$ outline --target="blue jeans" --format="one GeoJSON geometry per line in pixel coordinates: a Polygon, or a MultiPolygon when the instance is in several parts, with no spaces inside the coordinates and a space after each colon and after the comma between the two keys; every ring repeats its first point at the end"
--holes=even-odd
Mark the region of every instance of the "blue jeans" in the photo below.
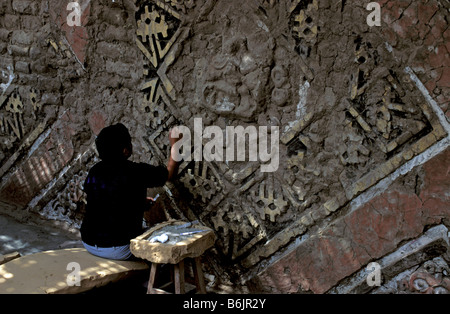
{"type": "Polygon", "coordinates": [[[83,242],[82,242],[87,251],[92,254],[96,256],[108,259],[119,260],[126,260],[132,257],[133,256],[130,250],[130,245],[127,245],[115,247],[105,247],[91,246],[83,242]]]}

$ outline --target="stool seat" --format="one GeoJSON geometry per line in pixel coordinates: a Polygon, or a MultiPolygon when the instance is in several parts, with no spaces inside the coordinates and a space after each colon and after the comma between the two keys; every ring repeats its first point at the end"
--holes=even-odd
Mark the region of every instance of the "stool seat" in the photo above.
{"type": "Polygon", "coordinates": [[[206,293],[206,290],[200,257],[208,249],[214,245],[215,237],[213,230],[204,226],[196,226],[200,230],[188,235],[173,241],[168,241],[164,243],[149,241],[156,232],[160,233],[169,228],[186,225],[185,221],[172,220],[157,225],[138,237],[131,240],[130,247],[131,252],[137,257],[150,261],[152,263],[147,293],[151,294],[168,293],[163,287],[155,287],[157,271],[161,264],[169,264],[172,269],[172,280],[170,283],[174,284],[176,294],[183,294],[186,292],[185,285],[186,281],[185,274],[185,260],[193,260],[192,270],[193,269],[195,285],[198,293],[206,293]]]}
{"type": "Polygon", "coordinates": [[[208,227],[196,225],[196,228],[204,231],[184,237],[181,241],[175,242],[169,241],[165,243],[155,242],[151,242],[149,241],[155,233],[169,227],[186,225],[185,221],[172,220],[167,222],[161,223],[155,226],[136,238],[131,240],[130,245],[130,250],[134,256],[147,260],[153,263],[167,264],[176,264],[185,258],[193,258],[201,256],[205,251],[214,245],[215,239],[214,231],[208,227]]]}

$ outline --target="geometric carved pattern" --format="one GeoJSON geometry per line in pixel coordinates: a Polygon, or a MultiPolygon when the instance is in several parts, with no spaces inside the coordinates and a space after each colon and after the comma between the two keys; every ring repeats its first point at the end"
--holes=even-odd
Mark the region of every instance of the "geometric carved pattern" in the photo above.
{"type": "Polygon", "coordinates": [[[363,42],[359,36],[356,40],[355,59],[358,66],[357,70],[353,76],[351,92],[348,99],[346,124],[349,131],[346,144],[341,152],[341,160],[344,165],[351,164],[355,165],[357,170],[353,167],[350,174],[347,170],[341,173],[340,180],[346,190],[347,196],[350,199],[366,189],[391,172],[405,161],[409,160],[418,153],[422,152],[446,134],[436,119],[431,119],[430,109],[422,102],[417,103],[417,98],[409,95],[414,89],[406,74],[395,72],[382,67],[376,68],[378,56],[376,50],[372,49],[370,43],[363,42]],[[386,162],[375,167],[373,163],[375,154],[381,156],[386,162]]]}
{"type": "Polygon", "coordinates": [[[233,262],[235,260],[260,241],[265,238],[265,233],[260,227],[257,221],[250,213],[246,212],[236,203],[226,202],[211,218],[215,230],[221,235],[219,239],[218,244],[222,249],[223,254],[230,257],[233,262]]]}
{"type": "Polygon", "coordinates": [[[400,287],[396,293],[421,294],[450,294],[450,268],[447,262],[441,257],[437,257],[426,262],[422,265],[414,272],[410,276],[398,282],[396,286],[400,287]]]}
{"type": "MultiPolygon", "coordinates": [[[[137,36],[136,41],[137,45],[146,58],[148,65],[144,70],[144,74],[146,81],[142,87],[145,94],[142,105],[142,109],[145,114],[148,114],[147,125],[154,128],[162,124],[168,116],[163,113],[169,108],[173,112],[171,101],[175,98],[173,86],[166,74],[167,69],[174,60],[174,52],[169,53],[175,41],[180,35],[179,28],[181,16],[169,6],[160,1],[155,1],[155,4],[144,5],[142,10],[137,13],[138,18],[137,25],[137,36]]],[[[171,1],[179,7],[182,5],[179,1],[171,1]]]]}
{"type": "Polygon", "coordinates": [[[193,194],[196,198],[200,198],[204,204],[212,199],[213,195],[220,191],[220,186],[216,178],[212,175],[208,176],[208,167],[207,163],[203,163],[201,173],[200,170],[200,162],[195,162],[194,172],[192,169],[187,169],[183,177],[180,178],[180,181],[184,183],[184,186],[188,188],[191,194],[193,194]]]}
{"type": "MultiPolygon", "coordinates": [[[[47,127],[47,123],[54,121],[59,110],[58,106],[62,100],[57,93],[59,81],[50,88],[51,92],[39,90],[33,84],[46,85],[43,80],[37,80],[42,70],[37,73],[29,73],[33,68],[28,65],[20,69],[18,65],[19,59],[14,58],[16,69],[8,66],[8,72],[9,82],[0,84],[0,176],[3,180],[0,189],[3,199],[21,206],[27,205],[41,188],[43,189],[57,171],[61,170],[71,156],[71,143],[58,144],[51,135],[58,133],[55,129],[47,127]],[[43,140],[49,143],[55,143],[55,150],[48,145],[41,145],[43,140]],[[44,113],[42,109],[44,105],[51,107],[44,113]]],[[[40,47],[49,49],[47,64],[58,64],[58,67],[51,68],[56,72],[56,68],[62,70],[60,59],[72,58],[73,54],[67,45],[65,40],[55,40],[52,35],[46,34],[47,38],[42,38],[40,47]]],[[[68,117],[67,110],[59,117],[68,117]]],[[[44,65],[39,62],[39,68],[44,65]]],[[[30,47],[26,47],[27,52],[30,47]]]]}
{"type": "Polygon", "coordinates": [[[20,95],[16,91],[10,95],[10,96],[5,106],[5,110],[10,113],[9,115],[13,119],[3,116],[2,127],[4,133],[9,133],[16,136],[16,138],[20,140],[23,136],[23,127],[24,129],[23,118],[24,106],[20,95]]]}
{"type": "Polygon", "coordinates": [[[297,44],[296,49],[301,55],[308,57],[310,53],[311,47],[317,42],[318,28],[317,24],[318,4],[318,0],[307,0],[309,1],[295,0],[290,9],[291,15],[292,32],[297,44]]]}
{"type": "MultiPolygon", "coordinates": [[[[345,95],[341,95],[341,114],[329,108],[319,113],[308,109],[308,89],[321,88],[306,60],[314,60],[320,30],[318,23],[318,0],[288,0],[283,7],[276,1],[266,0],[252,1],[248,6],[258,12],[244,17],[234,10],[230,21],[223,20],[208,24],[211,10],[224,11],[231,3],[219,1],[214,5],[201,1],[147,0],[141,5],[137,13],[137,45],[145,57],[142,110],[149,133],[145,140],[156,158],[165,163],[168,156],[167,137],[168,129],[175,124],[190,126],[194,118],[201,117],[205,126],[213,125],[230,126],[276,125],[280,127],[280,168],[271,174],[260,173],[260,162],[211,162],[199,161],[183,162],[180,166],[176,193],[184,197],[172,200],[189,218],[198,219],[215,230],[220,253],[232,263],[248,270],[288,245],[314,225],[332,217],[355,197],[372,186],[443,137],[445,132],[424,102],[418,98],[415,87],[410,84],[404,74],[388,65],[380,66],[378,51],[355,34],[354,64],[348,63],[351,90],[345,95]],[[325,139],[318,129],[329,135],[335,135],[334,125],[341,130],[343,136],[337,140],[336,151],[328,152],[323,149],[325,139]],[[289,18],[284,32],[265,21],[278,19],[279,8],[284,8],[289,18]],[[201,53],[194,54],[195,44],[202,45],[201,53]],[[194,28],[205,28],[205,33],[189,32],[194,28]],[[241,29],[238,21],[246,21],[241,29]],[[190,42],[183,46],[189,35],[190,42]]],[[[393,63],[386,54],[384,64],[393,63]]]]}
{"type": "Polygon", "coordinates": [[[36,208],[43,208],[38,212],[48,218],[65,221],[72,225],[80,227],[85,211],[86,195],[83,189],[84,182],[88,174],[88,170],[100,161],[95,152],[94,146],[90,146],[87,150],[72,161],[70,165],[70,174],[58,178],[56,182],[51,189],[47,192],[45,196],[34,201],[34,205],[29,207],[32,211],[36,208]]]}
{"type": "Polygon", "coordinates": [[[3,152],[0,156],[4,157],[3,153],[12,149],[15,143],[22,140],[32,126],[25,123],[25,117],[31,119],[33,122],[37,120],[37,114],[40,110],[42,106],[38,99],[38,91],[32,87],[27,95],[21,95],[12,85],[5,94],[0,96],[0,137],[4,138],[1,142],[3,152]]]}
{"type": "Polygon", "coordinates": [[[280,195],[275,198],[274,193],[273,187],[266,190],[265,184],[261,183],[259,186],[259,193],[252,192],[252,197],[258,200],[256,203],[261,216],[261,220],[265,220],[267,214],[270,218],[270,222],[275,222],[276,216],[281,215],[281,213],[285,211],[288,204],[280,195]]]}

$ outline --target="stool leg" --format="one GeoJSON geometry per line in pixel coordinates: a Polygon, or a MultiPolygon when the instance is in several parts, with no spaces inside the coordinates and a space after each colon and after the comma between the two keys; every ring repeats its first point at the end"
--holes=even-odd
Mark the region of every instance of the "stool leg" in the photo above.
{"type": "Polygon", "coordinates": [[[152,294],[154,293],[153,289],[155,281],[158,264],[154,263],[152,263],[149,280],[147,291],[147,294],[152,294]]]}
{"type": "Polygon", "coordinates": [[[206,287],[205,285],[203,271],[202,272],[200,257],[196,257],[194,260],[194,268],[193,266],[195,282],[197,288],[197,292],[200,294],[206,294],[206,287]]]}
{"type": "Polygon", "coordinates": [[[178,263],[179,264],[174,265],[174,278],[175,290],[175,294],[185,294],[185,281],[184,266],[184,262],[183,260],[178,263]]]}

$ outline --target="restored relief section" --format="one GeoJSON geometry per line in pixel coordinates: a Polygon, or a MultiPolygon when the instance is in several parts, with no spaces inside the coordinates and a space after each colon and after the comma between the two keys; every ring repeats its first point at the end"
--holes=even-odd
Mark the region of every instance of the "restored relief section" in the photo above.
{"type": "Polygon", "coordinates": [[[201,2],[143,1],[139,2],[137,43],[149,63],[149,81],[143,88],[150,136],[149,147],[164,160],[169,152],[159,139],[165,138],[171,125],[180,124],[193,128],[194,118],[201,118],[205,126],[279,126],[280,130],[280,169],[273,173],[261,173],[257,162],[217,162],[195,161],[183,163],[180,170],[180,185],[171,189],[178,211],[191,218],[198,218],[217,232],[217,253],[229,275],[244,273],[251,277],[256,266],[306,233],[344,213],[350,201],[446,136],[447,134],[424,97],[376,30],[368,27],[365,20],[367,14],[363,6],[337,5],[324,1],[272,1],[235,2],[219,1],[214,4],[201,2]]]}

